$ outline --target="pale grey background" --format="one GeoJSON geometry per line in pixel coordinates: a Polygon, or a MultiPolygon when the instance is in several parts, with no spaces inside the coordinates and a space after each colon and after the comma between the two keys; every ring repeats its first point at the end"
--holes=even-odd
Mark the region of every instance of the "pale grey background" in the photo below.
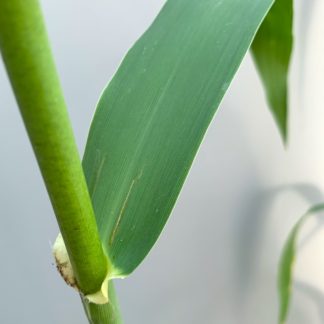
{"type": "MultiPolygon", "coordinates": [[[[291,137],[288,151],[284,150],[272,118],[266,106],[262,89],[249,55],[245,59],[210,128],[168,224],[156,246],[145,261],[130,278],[117,282],[118,295],[126,324],[268,324],[276,323],[277,311],[276,280],[276,267],[281,247],[291,227],[311,203],[321,201],[324,182],[324,151],[323,146],[324,126],[324,37],[324,6],[321,0],[299,0],[296,4],[296,44],[291,76],[291,137]]],[[[38,323],[59,324],[86,323],[77,294],[65,285],[56,272],[51,255],[51,245],[58,231],[51,207],[2,65],[0,64],[0,258],[0,323],[38,323]]],[[[42,2],[54,53],[80,150],[83,151],[89,125],[98,96],[128,49],[150,23],[162,5],[162,0],[76,1],[57,0],[47,1],[42,2]]],[[[302,244],[296,270],[297,281],[290,323],[299,324],[324,323],[324,232],[320,229],[313,237],[302,244]]],[[[318,218],[308,222],[305,233],[319,223],[318,218]]]]}

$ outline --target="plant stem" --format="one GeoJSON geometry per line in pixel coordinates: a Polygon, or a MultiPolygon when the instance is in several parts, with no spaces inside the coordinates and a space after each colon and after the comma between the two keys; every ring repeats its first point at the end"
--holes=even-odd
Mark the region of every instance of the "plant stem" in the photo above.
{"type": "Polygon", "coordinates": [[[109,296],[109,303],[104,305],[98,305],[90,303],[83,297],[81,295],[82,304],[83,302],[84,309],[89,321],[89,323],[94,324],[122,324],[122,320],[117,300],[113,282],[109,280],[109,286],[108,290],[109,296]]]}
{"type": "Polygon", "coordinates": [[[0,48],[15,95],[47,188],[72,265],[79,288],[84,294],[93,293],[99,290],[107,271],[107,261],[102,248],[91,202],[85,180],[61,88],[49,45],[41,11],[38,0],[0,0],[0,48]]]}

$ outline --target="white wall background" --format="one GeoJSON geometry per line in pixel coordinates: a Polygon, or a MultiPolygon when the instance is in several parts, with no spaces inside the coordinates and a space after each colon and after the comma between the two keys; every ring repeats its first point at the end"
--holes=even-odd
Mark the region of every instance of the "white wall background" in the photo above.
{"type": "MultiPolygon", "coordinates": [[[[249,55],[245,59],[209,130],[175,208],[162,236],[146,260],[130,278],[117,282],[118,295],[126,324],[276,324],[277,310],[276,275],[278,258],[284,241],[293,225],[310,204],[324,200],[321,193],[324,188],[324,107],[324,2],[320,0],[297,0],[296,5],[296,41],[290,81],[291,89],[290,140],[288,148],[284,149],[271,116],[267,109],[262,89],[249,55]]],[[[86,323],[78,296],[66,286],[56,272],[51,255],[51,244],[59,231],[2,65],[0,65],[0,266],[0,323],[38,323],[59,324],[86,323]]],[[[70,112],[79,147],[82,153],[96,101],[103,87],[113,74],[126,51],[148,26],[162,5],[163,0],[75,1],[58,0],[46,1],[42,3],[55,56],[70,112]]],[[[324,323],[324,238],[323,219],[313,217],[304,231],[304,236],[316,226],[317,230],[310,240],[302,240],[296,267],[296,284],[289,323],[300,324],[324,323]]]]}

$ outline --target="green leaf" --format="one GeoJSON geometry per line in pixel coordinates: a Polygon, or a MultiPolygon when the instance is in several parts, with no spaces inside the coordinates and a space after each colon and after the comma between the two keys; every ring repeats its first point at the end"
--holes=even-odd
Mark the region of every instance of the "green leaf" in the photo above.
{"type": "Polygon", "coordinates": [[[293,0],[276,0],[274,4],[262,24],[252,44],[252,52],[258,69],[266,91],[267,99],[284,141],[287,141],[287,117],[288,113],[287,100],[287,84],[289,65],[292,50],[293,42],[292,30],[293,26],[293,0]]]}
{"type": "Polygon", "coordinates": [[[113,266],[111,277],[125,276],[132,272],[144,258],[156,241],[169,216],[208,126],[212,119],[262,20],[272,4],[273,0],[169,0],[150,28],[137,42],[126,56],[116,74],[101,96],[90,130],[83,162],[85,173],[92,199],[102,242],[113,266]]]}
{"type": "Polygon", "coordinates": [[[306,214],[304,214],[294,227],[289,235],[284,247],[282,253],[279,264],[278,279],[279,305],[280,305],[279,316],[279,323],[284,324],[287,320],[290,302],[291,296],[292,285],[293,275],[293,269],[296,253],[296,244],[299,232],[302,226],[308,217],[313,214],[324,210],[324,204],[318,204],[309,209],[306,214]]]}

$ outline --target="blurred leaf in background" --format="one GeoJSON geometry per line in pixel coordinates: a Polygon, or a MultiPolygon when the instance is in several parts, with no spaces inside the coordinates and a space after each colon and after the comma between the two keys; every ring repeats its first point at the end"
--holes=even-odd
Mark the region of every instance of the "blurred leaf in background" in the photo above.
{"type": "Polygon", "coordinates": [[[288,317],[288,313],[290,304],[293,280],[293,268],[295,261],[297,249],[296,245],[297,243],[298,235],[303,225],[308,218],[315,213],[322,212],[324,211],[324,204],[319,204],[310,208],[301,218],[293,228],[289,235],[284,247],[282,253],[280,260],[278,274],[278,281],[279,303],[280,308],[279,313],[279,324],[285,324],[288,317]]]}
{"type": "Polygon", "coordinates": [[[288,132],[288,75],[290,59],[292,51],[293,43],[292,29],[293,27],[293,0],[276,0],[262,24],[252,44],[252,53],[261,78],[264,86],[268,102],[281,134],[283,141],[287,142],[288,132]]]}

